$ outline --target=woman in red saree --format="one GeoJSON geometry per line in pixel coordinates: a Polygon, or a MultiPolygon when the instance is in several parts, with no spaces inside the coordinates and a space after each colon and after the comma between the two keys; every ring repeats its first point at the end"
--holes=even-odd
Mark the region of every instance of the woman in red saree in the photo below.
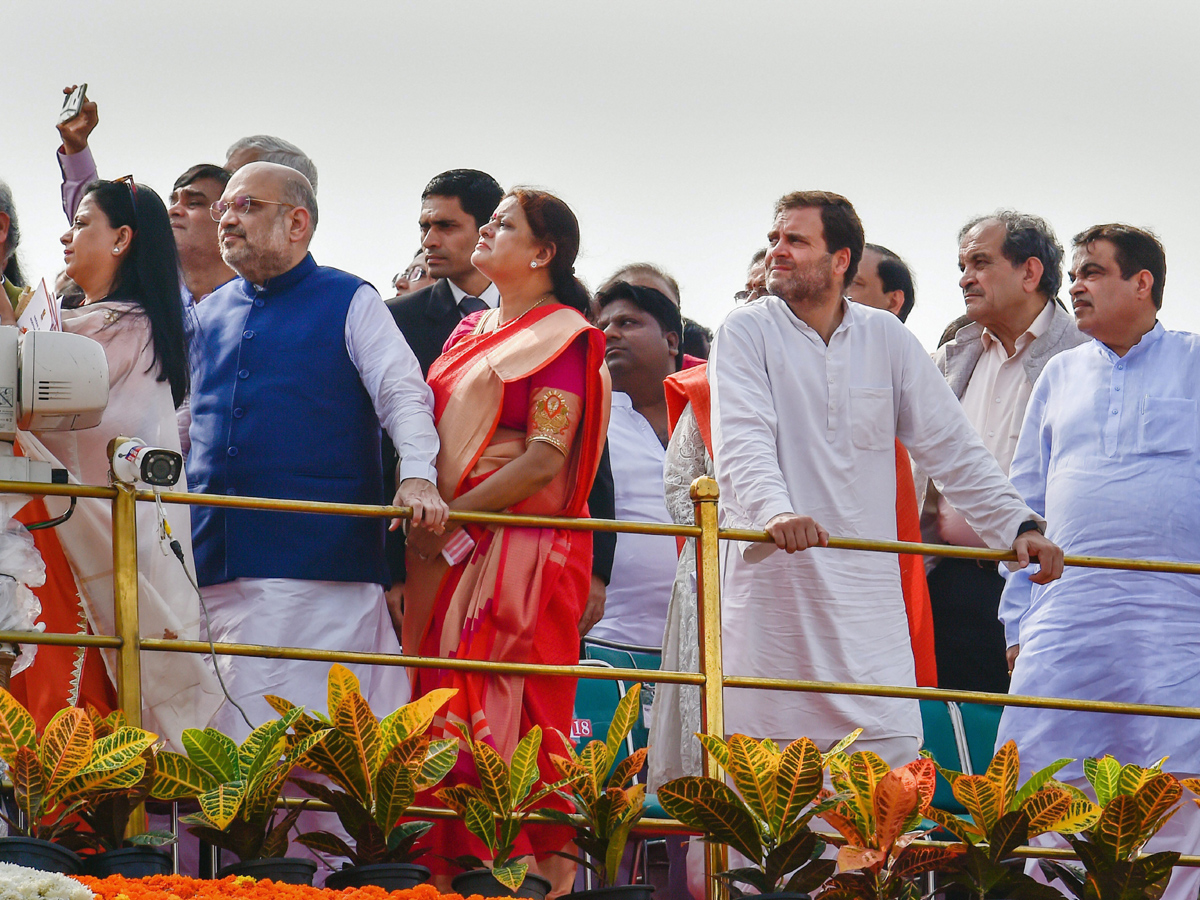
{"type": "MultiPolygon", "coordinates": [[[[590,298],[572,270],[580,239],[576,219],[564,202],[544,192],[518,189],[506,196],[483,229],[471,262],[500,289],[500,307],[465,318],[429,372],[441,445],[437,466],[440,491],[453,510],[494,511],[574,517],[588,514],[586,504],[606,434],[610,394],[602,334],[584,319],[590,298]]],[[[417,528],[409,535],[402,644],[407,652],[437,657],[551,664],[577,664],[579,647],[577,625],[586,604],[591,572],[591,533],[582,531],[467,525],[440,535],[417,528]]],[[[518,740],[536,724],[544,730],[539,762],[543,780],[558,780],[548,754],[565,752],[554,730],[569,734],[575,693],[574,679],[512,676],[420,669],[411,672],[414,698],[441,686],[459,689],[433,727],[444,736],[456,736],[461,725],[509,759],[518,740]]],[[[566,848],[572,833],[565,826],[527,825],[517,851],[532,854],[531,869],[551,879],[557,894],[568,888],[574,867],[552,853],[566,848]]],[[[449,871],[441,858],[469,853],[487,859],[487,850],[455,820],[434,827],[429,865],[444,883],[449,871]]],[[[443,784],[478,783],[468,754],[464,754],[443,784]]]]}

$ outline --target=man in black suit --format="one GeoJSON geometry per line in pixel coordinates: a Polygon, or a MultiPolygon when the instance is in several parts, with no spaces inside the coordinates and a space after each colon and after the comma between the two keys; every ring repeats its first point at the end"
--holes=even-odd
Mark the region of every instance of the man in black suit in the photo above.
{"type": "MultiPolygon", "coordinates": [[[[429,274],[437,280],[430,286],[386,301],[395,321],[416,356],[425,376],[455,327],[470,312],[498,305],[499,295],[494,285],[471,265],[471,257],[478,239],[478,230],[488,221],[505,193],[493,177],[478,170],[454,169],[435,176],[422,192],[420,218],[421,244],[429,274]]],[[[406,572],[404,562],[405,542],[400,530],[388,532],[386,554],[394,585],[385,596],[399,637],[406,572]]],[[[383,442],[385,484],[395,477],[397,455],[386,435],[383,442]]]]}
{"type": "Polygon", "coordinates": [[[477,170],[457,169],[441,173],[431,180],[423,192],[419,223],[427,267],[430,275],[438,280],[431,286],[388,301],[393,317],[416,355],[424,373],[441,352],[443,345],[460,320],[470,312],[498,305],[498,291],[470,262],[478,237],[478,229],[488,221],[505,192],[491,176],[477,170]]]}

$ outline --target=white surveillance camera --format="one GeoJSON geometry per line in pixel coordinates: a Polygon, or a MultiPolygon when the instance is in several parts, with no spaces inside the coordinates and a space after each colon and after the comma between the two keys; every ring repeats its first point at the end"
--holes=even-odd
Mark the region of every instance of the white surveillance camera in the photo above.
{"type": "Polygon", "coordinates": [[[108,448],[113,478],[122,484],[132,485],[140,481],[156,487],[172,487],[179,481],[184,466],[181,454],[171,450],[147,446],[141,439],[118,436],[110,441],[108,448]]]}

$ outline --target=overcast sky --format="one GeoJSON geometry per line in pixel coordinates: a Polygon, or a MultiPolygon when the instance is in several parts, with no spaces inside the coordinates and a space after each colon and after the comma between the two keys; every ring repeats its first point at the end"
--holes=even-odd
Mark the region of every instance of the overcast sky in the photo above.
{"type": "Polygon", "coordinates": [[[731,306],[751,253],[765,242],[773,200],[789,190],[817,188],[842,192],[856,204],[870,240],[889,246],[911,262],[918,280],[917,307],[908,323],[931,350],[944,325],[961,312],[955,235],[966,218],[1004,206],[1042,214],[1064,242],[1088,224],[1118,220],[1154,228],[1166,246],[1169,274],[1162,320],[1167,327],[1200,331],[1200,309],[1194,301],[1200,228],[1194,208],[1200,64],[1195,46],[1200,6],[1181,2],[871,2],[622,0],[361,2],[66,2],[8,0],[2,19],[6,46],[0,90],[0,176],[12,184],[22,223],[22,256],[28,275],[52,277],[61,266],[56,117],[64,84],[87,81],[102,118],[92,143],[103,177],[133,174],[165,195],[177,175],[195,162],[222,162],[228,144],[247,133],[275,133],[301,146],[319,166],[320,226],[312,249],[319,262],[359,273],[384,291],[418,246],[419,193],[432,174],[459,166],[485,169],[505,185],[532,184],[552,189],[570,203],[581,221],[583,247],[577,270],[593,287],[623,262],[653,260],[679,278],[685,314],[715,327],[731,306]]]}

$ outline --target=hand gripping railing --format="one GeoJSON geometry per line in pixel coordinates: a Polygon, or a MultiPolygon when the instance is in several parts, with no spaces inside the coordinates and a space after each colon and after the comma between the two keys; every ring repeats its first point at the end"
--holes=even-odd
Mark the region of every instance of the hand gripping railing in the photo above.
{"type": "MultiPolygon", "coordinates": [[[[770,542],[766,532],[718,528],[718,487],[713,479],[702,476],[691,487],[695,526],[454,511],[449,517],[456,522],[663,535],[697,538],[697,581],[700,652],[698,673],[578,666],[532,665],[306,648],[216,643],[215,652],[227,655],[461,670],[506,674],[531,674],[701,685],[701,727],[706,734],[724,737],[723,687],[731,687],[936,700],[1193,719],[1200,718],[1199,708],[1057,698],[901,686],[724,676],[722,662],[720,604],[719,540],[770,542]]],[[[208,642],[140,637],[138,616],[136,502],[155,501],[155,493],[122,486],[50,485],[0,481],[0,493],[85,497],[112,500],[115,635],[45,634],[0,631],[0,641],[106,648],[116,650],[117,701],[133,726],[141,723],[140,651],[210,653],[208,642]]],[[[158,495],[163,503],[374,517],[412,517],[409,508],[165,492],[158,495]]],[[[1016,560],[1014,552],[911,543],[831,537],[827,546],[836,549],[1006,561],[1016,560]]],[[[1200,575],[1200,563],[1066,556],[1064,565],[1200,575]]],[[[725,868],[725,847],[707,844],[706,875],[725,868]]],[[[1073,859],[1071,851],[1023,846],[1015,855],[1073,859]]],[[[679,822],[668,820],[642,820],[646,830],[687,831],[679,822]]],[[[725,892],[710,876],[705,880],[710,900],[725,892]]],[[[705,753],[705,775],[721,777],[716,762],[705,753]]],[[[1200,856],[1184,856],[1178,865],[1200,866],[1200,856]]],[[[420,815],[446,816],[447,810],[421,809],[420,815]]]]}

